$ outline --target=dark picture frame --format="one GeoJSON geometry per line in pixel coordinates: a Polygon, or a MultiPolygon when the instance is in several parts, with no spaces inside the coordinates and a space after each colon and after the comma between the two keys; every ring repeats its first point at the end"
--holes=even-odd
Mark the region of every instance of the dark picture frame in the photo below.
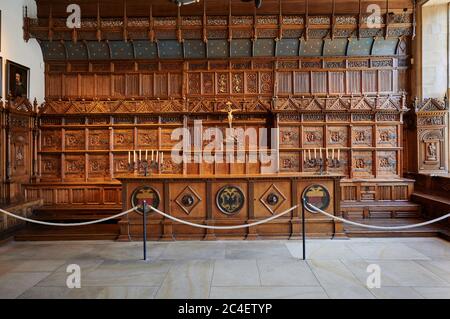
{"type": "Polygon", "coordinates": [[[13,99],[20,97],[29,98],[30,69],[30,68],[11,61],[7,60],[6,63],[6,96],[11,95],[13,99]]]}

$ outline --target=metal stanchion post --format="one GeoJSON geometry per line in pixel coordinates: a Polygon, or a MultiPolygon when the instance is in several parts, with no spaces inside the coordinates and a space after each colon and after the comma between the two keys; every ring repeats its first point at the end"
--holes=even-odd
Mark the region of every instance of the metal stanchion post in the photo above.
{"type": "Polygon", "coordinates": [[[306,213],[305,204],[303,200],[302,220],[302,236],[303,254],[303,260],[306,260],[306,237],[305,228],[306,230],[305,223],[305,211],[306,213]]]}
{"type": "Polygon", "coordinates": [[[143,260],[146,261],[147,261],[147,220],[146,215],[147,207],[147,203],[144,199],[143,204],[143,260]]]}

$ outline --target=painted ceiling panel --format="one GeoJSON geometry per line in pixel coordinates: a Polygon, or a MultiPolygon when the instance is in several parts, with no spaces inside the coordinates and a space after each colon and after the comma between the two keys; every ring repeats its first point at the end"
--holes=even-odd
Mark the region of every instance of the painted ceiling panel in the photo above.
{"type": "Polygon", "coordinates": [[[299,48],[299,40],[297,39],[282,39],[278,41],[277,46],[277,50],[276,55],[279,56],[298,56],[299,48]]]}
{"type": "Polygon", "coordinates": [[[179,59],[183,58],[183,51],[181,43],[180,43],[176,40],[160,40],[162,41],[158,41],[159,57],[163,59],[168,59],[175,58],[179,59]]]}
{"type": "Polygon", "coordinates": [[[85,60],[88,58],[87,49],[86,45],[84,43],[80,42],[75,43],[71,42],[66,42],[65,45],[66,45],[67,53],[67,58],[70,60],[85,60]]]}
{"type": "Polygon", "coordinates": [[[273,56],[275,51],[275,43],[273,39],[257,39],[254,44],[254,56],[261,57],[269,56],[273,56]]]}
{"type": "Polygon", "coordinates": [[[205,43],[201,40],[185,40],[184,43],[184,50],[185,58],[190,59],[202,59],[206,57],[206,48],[205,43]]]}
{"type": "Polygon", "coordinates": [[[116,41],[113,41],[109,42],[111,50],[111,55],[113,59],[133,59],[134,55],[133,46],[131,42],[116,41]]]}
{"type": "Polygon", "coordinates": [[[110,49],[107,43],[106,42],[90,41],[86,43],[89,52],[89,56],[91,60],[99,60],[110,59],[110,49]]]}
{"type": "Polygon", "coordinates": [[[371,53],[372,45],[374,40],[371,38],[363,38],[359,40],[357,39],[351,38],[350,40],[349,38],[348,50],[347,52],[348,56],[359,56],[370,55],[371,53]]]}
{"type": "Polygon", "coordinates": [[[231,51],[231,57],[251,57],[252,55],[252,43],[250,39],[236,39],[231,41],[231,48],[230,53],[231,51]]]}
{"type": "Polygon", "coordinates": [[[395,55],[398,43],[398,39],[397,38],[387,39],[381,38],[377,38],[374,43],[372,51],[372,55],[395,55]]]}
{"type": "Polygon", "coordinates": [[[324,42],[323,55],[326,56],[345,56],[346,54],[347,47],[348,41],[347,39],[336,39],[330,40],[332,39],[325,39],[324,42]]]}
{"type": "Polygon", "coordinates": [[[156,43],[148,41],[134,41],[134,48],[137,60],[138,59],[153,59],[157,58],[157,50],[156,43]]]}
{"type": "Polygon", "coordinates": [[[41,42],[41,46],[44,58],[44,60],[63,60],[67,57],[66,56],[65,48],[63,44],[59,42],[52,42],[44,41],[46,42],[41,42]]]}
{"type": "Polygon", "coordinates": [[[320,39],[310,39],[308,40],[302,40],[300,44],[300,56],[321,56],[322,54],[323,43],[324,41],[320,39]]]}
{"type": "Polygon", "coordinates": [[[207,44],[208,56],[208,57],[213,58],[224,58],[228,57],[229,53],[228,41],[226,40],[219,40],[215,39],[213,40],[209,40],[207,44]]]}

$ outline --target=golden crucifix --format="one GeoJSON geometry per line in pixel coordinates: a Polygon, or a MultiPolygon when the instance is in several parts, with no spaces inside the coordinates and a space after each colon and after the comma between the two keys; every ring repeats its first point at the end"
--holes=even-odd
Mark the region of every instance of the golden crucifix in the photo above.
{"type": "Polygon", "coordinates": [[[238,109],[232,109],[233,103],[229,101],[229,102],[226,103],[227,107],[227,109],[223,111],[228,113],[228,121],[230,130],[232,127],[233,129],[233,123],[234,117],[233,112],[238,111],[240,110],[238,109]]]}
{"type": "MultiPolygon", "coordinates": [[[[229,102],[226,103],[227,107],[227,109],[225,110],[223,110],[223,112],[227,112],[228,116],[228,122],[230,130],[230,132],[232,132],[233,126],[234,115],[232,114],[236,111],[239,111],[239,109],[232,109],[233,103],[229,101],[229,102]]],[[[230,138],[234,141],[237,141],[237,137],[232,133],[233,134],[230,138]]],[[[228,138],[227,139],[228,141],[228,138]]]]}

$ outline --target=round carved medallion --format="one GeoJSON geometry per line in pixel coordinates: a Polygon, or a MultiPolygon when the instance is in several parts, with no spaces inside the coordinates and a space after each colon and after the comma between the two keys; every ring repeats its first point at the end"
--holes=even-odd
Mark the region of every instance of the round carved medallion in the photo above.
{"type": "Polygon", "coordinates": [[[217,206],[221,212],[228,215],[232,215],[236,214],[243,208],[245,201],[245,197],[241,189],[235,186],[226,186],[221,188],[217,194],[216,201],[217,206]]]}
{"type": "Polygon", "coordinates": [[[267,197],[267,199],[266,200],[269,205],[274,206],[279,203],[279,196],[274,193],[270,193],[267,197]]]}
{"type": "Polygon", "coordinates": [[[183,196],[181,200],[182,205],[186,207],[190,207],[194,204],[195,200],[193,196],[189,194],[187,194],[183,196]]]}
{"type": "MultiPolygon", "coordinates": [[[[157,209],[160,203],[160,197],[158,193],[154,188],[147,186],[143,186],[138,188],[133,192],[131,199],[132,205],[137,208],[137,212],[143,213],[143,202],[146,201],[147,205],[151,205],[153,207],[157,209]]],[[[145,212],[145,213],[149,213],[151,211],[148,207],[145,212]]]]}
{"type": "MultiPolygon", "coordinates": [[[[306,188],[303,194],[303,199],[305,202],[310,204],[322,210],[325,210],[330,204],[331,198],[330,200],[330,195],[328,189],[321,185],[316,184],[310,186],[306,188]]],[[[313,213],[315,213],[315,212],[308,210],[309,211],[313,213]]]]}

